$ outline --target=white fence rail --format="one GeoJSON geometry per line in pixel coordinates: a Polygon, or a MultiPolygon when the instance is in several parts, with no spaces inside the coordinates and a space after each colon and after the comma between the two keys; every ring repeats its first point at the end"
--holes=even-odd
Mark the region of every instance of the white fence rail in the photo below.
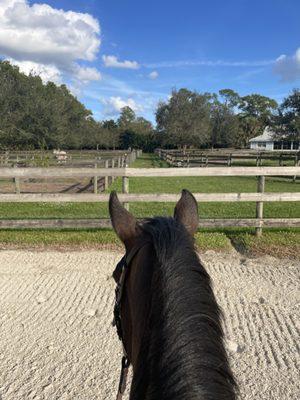
{"type": "Polygon", "coordinates": [[[109,169],[105,168],[24,168],[0,168],[0,178],[11,178],[15,177],[24,178],[30,178],[69,177],[91,177],[95,176],[136,177],[186,177],[191,176],[195,177],[206,176],[291,176],[300,175],[300,165],[293,167],[223,167],[215,168],[211,167],[203,168],[185,168],[181,169],[175,168],[112,168],[109,169]]]}

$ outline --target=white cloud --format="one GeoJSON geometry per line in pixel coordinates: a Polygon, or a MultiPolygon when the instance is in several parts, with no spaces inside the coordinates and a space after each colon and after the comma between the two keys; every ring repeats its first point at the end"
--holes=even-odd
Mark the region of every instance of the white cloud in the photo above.
{"type": "MultiPolygon", "coordinates": [[[[33,63],[35,72],[42,70],[47,78],[45,70],[49,70],[56,68],[60,73],[66,73],[71,75],[78,72],[81,68],[77,63],[78,59],[89,62],[95,60],[100,46],[100,28],[99,23],[95,18],[88,14],[79,13],[75,12],[56,9],[46,4],[36,4],[30,5],[29,0],[0,0],[0,53],[3,57],[13,59],[24,69],[29,68],[29,62],[33,63]]],[[[88,75],[87,70],[83,75],[88,75]]]]}
{"type": "Polygon", "coordinates": [[[61,74],[58,68],[54,65],[46,65],[37,63],[30,61],[17,61],[13,59],[7,59],[10,63],[19,67],[20,71],[27,75],[36,75],[40,76],[44,83],[51,81],[57,83],[61,83],[61,74]]]}
{"type": "Polygon", "coordinates": [[[124,99],[118,96],[114,97],[115,96],[109,97],[111,98],[101,100],[105,107],[104,112],[105,115],[111,115],[111,116],[115,115],[119,113],[123,107],[129,106],[133,111],[138,112],[143,111],[143,106],[139,104],[132,98],[130,98],[124,99]]]}
{"type": "Polygon", "coordinates": [[[75,72],[76,80],[77,78],[80,82],[87,83],[90,81],[97,81],[101,79],[101,75],[99,71],[95,68],[89,67],[78,67],[77,70],[76,74],[75,72]]]}
{"type": "Polygon", "coordinates": [[[148,76],[149,78],[153,80],[157,79],[159,75],[157,71],[152,71],[148,76]]]}
{"type": "Polygon", "coordinates": [[[166,68],[189,67],[204,66],[211,67],[259,67],[268,66],[274,64],[275,60],[268,60],[246,61],[235,61],[213,60],[181,60],[177,61],[166,61],[154,63],[147,64],[143,65],[147,68],[166,68]]]}
{"type": "Polygon", "coordinates": [[[125,61],[119,61],[117,57],[112,55],[103,55],[103,57],[102,57],[105,67],[117,68],[132,69],[136,69],[140,68],[140,65],[135,61],[123,60],[125,61]]]}
{"type": "Polygon", "coordinates": [[[300,48],[298,48],[295,53],[295,54],[291,56],[281,55],[281,56],[277,58],[274,68],[274,72],[279,75],[281,76],[282,81],[294,81],[298,79],[300,79],[300,48]]]}

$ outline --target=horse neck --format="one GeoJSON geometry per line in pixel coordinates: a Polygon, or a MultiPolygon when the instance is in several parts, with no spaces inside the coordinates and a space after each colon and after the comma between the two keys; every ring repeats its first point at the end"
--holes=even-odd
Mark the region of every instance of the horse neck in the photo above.
{"type": "Polygon", "coordinates": [[[153,266],[153,273],[149,301],[148,321],[145,328],[138,359],[134,372],[130,400],[175,400],[179,399],[192,400],[234,400],[234,383],[223,346],[219,310],[212,291],[209,277],[192,248],[184,255],[180,249],[174,249],[174,254],[153,266]]]}

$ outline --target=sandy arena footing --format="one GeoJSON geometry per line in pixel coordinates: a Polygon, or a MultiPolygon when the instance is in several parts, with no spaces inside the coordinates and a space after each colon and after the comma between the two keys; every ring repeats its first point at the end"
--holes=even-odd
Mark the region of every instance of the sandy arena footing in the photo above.
{"type": "MultiPolygon", "coordinates": [[[[115,398],[119,374],[121,346],[111,325],[114,296],[114,283],[111,276],[114,266],[120,257],[120,253],[101,251],[61,252],[0,251],[0,400],[108,400],[115,398]]],[[[225,254],[207,252],[201,257],[214,282],[215,293],[225,315],[225,329],[231,364],[240,386],[240,398],[246,400],[298,400],[300,396],[299,366],[300,362],[297,347],[299,340],[299,285],[300,262],[266,257],[255,259],[244,258],[237,253],[225,254]]]]}

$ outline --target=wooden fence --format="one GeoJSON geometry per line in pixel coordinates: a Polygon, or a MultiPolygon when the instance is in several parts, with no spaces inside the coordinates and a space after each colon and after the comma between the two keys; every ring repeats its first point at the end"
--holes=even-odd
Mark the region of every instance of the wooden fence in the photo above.
{"type": "Polygon", "coordinates": [[[280,166],[287,164],[296,166],[300,165],[300,151],[282,151],[278,152],[274,151],[270,152],[262,151],[241,150],[227,149],[205,150],[186,150],[185,152],[178,150],[171,150],[157,149],[156,153],[172,167],[192,167],[213,165],[218,166],[231,166],[237,163],[252,163],[258,166],[262,166],[264,162],[271,162],[280,166]]]}
{"type": "MultiPolygon", "coordinates": [[[[84,168],[100,168],[102,167],[106,169],[111,168],[121,168],[130,166],[141,154],[142,150],[135,150],[125,153],[120,151],[118,156],[118,153],[111,153],[110,158],[104,158],[100,159],[96,158],[93,160],[88,160],[84,158],[78,163],[73,164],[73,161],[71,164],[73,169],[84,168]]],[[[100,176],[94,174],[90,181],[89,187],[92,187],[95,194],[106,190],[113,181],[114,181],[115,177],[110,175],[100,176]]],[[[21,191],[20,183],[20,179],[18,176],[14,176],[15,191],[18,195],[21,191]]],[[[46,170],[48,169],[43,166],[39,168],[45,172],[34,178],[44,178],[45,178],[47,173],[46,170]]],[[[68,178],[72,178],[77,177],[76,172],[71,176],[63,172],[59,177],[68,178]]],[[[59,165],[59,168],[65,171],[66,168],[71,166],[64,163],[59,165]]],[[[14,170],[19,167],[22,163],[20,164],[14,164],[14,170]]],[[[71,184],[70,188],[73,189],[75,185],[71,184]]],[[[80,191],[84,190],[80,187],[78,187],[79,192],[80,191]]],[[[68,186],[64,191],[68,191],[68,186]]],[[[32,171],[33,167],[28,169],[32,171]]],[[[29,179],[33,178],[31,175],[29,179]]],[[[58,167],[57,163],[55,167],[58,167]]]]}
{"type": "Polygon", "coordinates": [[[130,151],[122,150],[81,150],[83,151],[70,150],[66,151],[64,155],[55,153],[51,151],[38,151],[4,151],[0,152],[0,167],[50,167],[54,166],[65,167],[78,167],[93,166],[96,164],[98,167],[103,166],[104,168],[106,162],[114,162],[119,165],[118,160],[126,157],[128,166],[132,163],[140,153],[140,150],[134,150],[130,151]]]}
{"type": "MultiPolygon", "coordinates": [[[[240,202],[251,201],[256,202],[256,218],[250,219],[201,219],[199,226],[204,227],[255,227],[258,235],[262,233],[262,227],[300,227],[300,218],[278,219],[271,218],[267,219],[263,217],[263,202],[300,201],[300,192],[282,193],[266,193],[264,189],[266,176],[278,176],[293,177],[300,174],[300,166],[296,167],[252,167],[192,168],[142,168],[138,169],[125,167],[108,169],[104,168],[64,168],[0,168],[0,178],[12,178],[16,179],[33,178],[88,177],[109,176],[122,178],[122,189],[123,193],[119,195],[122,202],[128,207],[130,202],[177,202],[181,194],[137,194],[129,193],[129,178],[134,177],[185,177],[192,176],[196,177],[207,176],[258,176],[257,192],[253,193],[194,193],[198,202],[240,202]]],[[[109,219],[44,219],[16,220],[0,219],[0,228],[29,228],[33,227],[40,228],[97,228],[110,226],[109,219]]],[[[42,193],[34,194],[17,193],[13,194],[0,194],[0,202],[18,203],[23,202],[108,202],[109,194],[84,193],[80,194],[42,193]]]]}

